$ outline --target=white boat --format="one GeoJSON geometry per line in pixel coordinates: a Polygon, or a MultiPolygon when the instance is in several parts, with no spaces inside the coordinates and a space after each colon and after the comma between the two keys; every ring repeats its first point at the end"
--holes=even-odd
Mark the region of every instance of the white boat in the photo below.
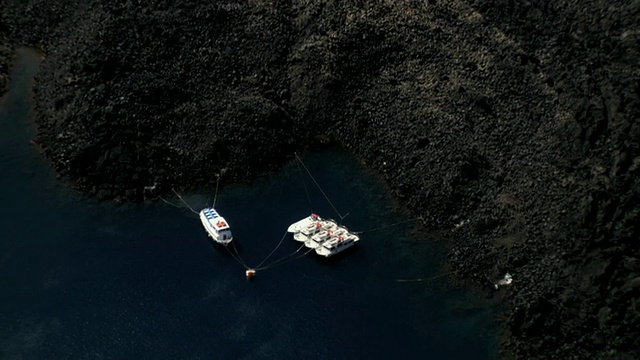
{"type": "Polygon", "coordinates": [[[311,237],[324,231],[328,230],[332,230],[336,229],[338,225],[332,220],[322,220],[311,224],[304,228],[303,228],[298,232],[293,235],[294,240],[302,242],[305,242],[311,239],[311,237]]]}
{"type": "Polygon", "coordinates": [[[315,249],[317,254],[323,256],[328,257],[332,256],[349,248],[355,245],[359,241],[359,237],[355,234],[351,233],[347,233],[346,235],[333,236],[332,238],[322,243],[322,245],[315,249]]]}
{"type": "Polygon", "coordinates": [[[290,225],[287,231],[294,234],[299,232],[303,229],[308,227],[309,225],[317,222],[322,220],[319,216],[313,213],[311,215],[290,225]]]}
{"type": "Polygon", "coordinates": [[[220,216],[214,208],[206,208],[201,210],[199,214],[202,223],[209,236],[216,242],[224,245],[228,245],[233,239],[229,224],[227,222],[222,216],[220,216]]]}
{"type": "MultiPolygon", "coordinates": [[[[311,215],[290,225],[287,231],[293,233],[294,240],[303,241],[305,246],[311,249],[315,249],[316,253],[322,256],[328,257],[332,256],[349,248],[359,242],[359,236],[351,232],[345,227],[330,219],[324,220],[317,215],[312,213],[311,215]]],[[[306,171],[332,208],[337,213],[341,220],[347,217],[341,215],[327,196],[313,176],[297,154],[296,158],[299,163],[306,171]]]]}
{"type": "Polygon", "coordinates": [[[312,236],[305,242],[305,246],[312,249],[316,249],[324,243],[334,237],[346,235],[346,230],[341,227],[336,228],[327,229],[320,232],[312,236]]]}

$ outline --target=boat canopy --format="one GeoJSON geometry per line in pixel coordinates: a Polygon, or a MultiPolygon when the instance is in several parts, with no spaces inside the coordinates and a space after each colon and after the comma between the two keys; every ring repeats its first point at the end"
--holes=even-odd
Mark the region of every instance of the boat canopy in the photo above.
{"type": "Polygon", "coordinates": [[[218,231],[228,229],[230,228],[228,224],[225,219],[216,212],[215,209],[210,208],[208,209],[203,210],[203,212],[208,222],[218,231]]]}

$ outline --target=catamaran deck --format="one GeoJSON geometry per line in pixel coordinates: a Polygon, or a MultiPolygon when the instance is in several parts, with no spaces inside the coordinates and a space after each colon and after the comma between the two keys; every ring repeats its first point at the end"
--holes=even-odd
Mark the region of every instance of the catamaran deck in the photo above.
{"type": "Polygon", "coordinates": [[[287,230],[288,232],[293,233],[297,233],[301,231],[303,229],[308,227],[309,225],[322,220],[318,215],[312,213],[311,215],[290,225],[287,230]]]}
{"type": "Polygon", "coordinates": [[[329,257],[337,254],[355,245],[359,241],[359,237],[353,233],[349,233],[345,236],[336,236],[325,242],[315,250],[317,254],[325,257],[329,257]]]}

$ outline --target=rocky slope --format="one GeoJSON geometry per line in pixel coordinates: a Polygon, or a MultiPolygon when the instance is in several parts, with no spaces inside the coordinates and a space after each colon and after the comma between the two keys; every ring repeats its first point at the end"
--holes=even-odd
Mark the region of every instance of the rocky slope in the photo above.
{"type": "Polygon", "coordinates": [[[3,17],[0,15],[0,97],[6,92],[8,83],[8,74],[12,59],[12,51],[11,42],[8,37],[9,30],[3,17]]]}
{"type": "Polygon", "coordinates": [[[637,306],[640,281],[639,229],[640,116],[640,3],[617,1],[414,1],[380,2],[288,1],[218,2],[204,5],[196,1],[91,1],[55,6],[55,1],[22,6],[18,0],[5,10],[9,31],[19,44],[41,44],[46,55],[37,80],[38,140],[58,170],[82,189],[102,197],[143,198],[148,185],[162,191],[175,186],[211,184],[216,173],[225,172],[225,181],[241,181],[278,167],[310,143],[340,142],[385,177],[396,197],[424,218],[424,225],[451,239],[450,262],[461,276],[488,288],[507,270],[514,276],[514,285],[501,291],[506,303],[504,355],[508,357],[637,357],[640,319],[637,306]]]}

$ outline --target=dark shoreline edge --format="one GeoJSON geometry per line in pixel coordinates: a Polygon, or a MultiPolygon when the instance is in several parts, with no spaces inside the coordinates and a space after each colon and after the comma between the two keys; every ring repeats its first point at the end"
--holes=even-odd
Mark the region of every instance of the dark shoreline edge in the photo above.
{"type": "Polygon", "coordinates": [[[640,315],[636,306],[640,281],[639,229],[640,183],[640,104],[639,41],[640,9],[635,4],[584,2],[505,4],[500,1],[437,2],[396,5],[339,5],[321,2],[240,5],[229,1],[207,6],[184,0],[170,6],[159,0],[144,6],[125,1],[52,3],[23,7],[18,0],[3,9],[3,32],[16,44],[41,47],[46,55],[35,88],[39,143],[58,171],[84,191],[102,198],[143,199],[151,188],[164,193],[176,185],[211,185],[214,174],[225,172],[225,181],[244,181],[277,168],[310,145],[338,141],[385,178],[395,197],[416,213],[424,214],[424,226],[448,237],[453,245],[448,261],[460,276],[490,290],[495,280],[509,270],[514,276],[514,284],[500,294],[508,305],[504,357],[638,357],[640,315]]]}
{"type": "Polygon", "coordinates": [[[8,89],[8,80],[10,71],[10,67],[14,60],[13,57],[13,53],[10,40],[7,35],[7,29],[4,29],[0,24],[0,98],[5,94],[8,89]]]}

